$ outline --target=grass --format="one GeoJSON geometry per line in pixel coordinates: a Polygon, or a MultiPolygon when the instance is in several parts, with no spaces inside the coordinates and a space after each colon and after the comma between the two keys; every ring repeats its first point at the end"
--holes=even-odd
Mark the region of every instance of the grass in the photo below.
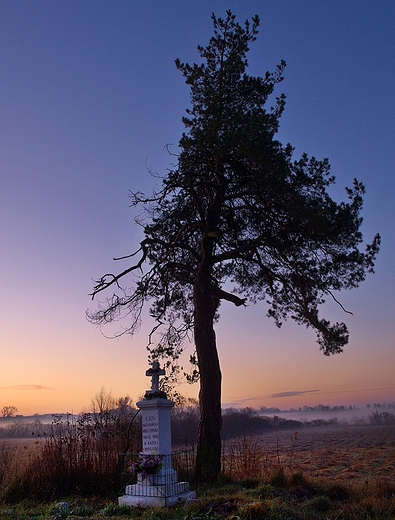
{"type": "Polygon", "coordinates": [[[25,500],[10,506],[0,505],[0,518],[8,518],[18,520],[61,520],[66,519],[83,520],[118,519],[171,520],[215,520],[219,519],[246,520],[314,519],[318,520],[337,519],[352,520],[393,519],[395,515],[395,487],[387,484],[377,485],[367,492],[361,485],[334,484],[323,481],[317,482],[297,477],[298,485],[293,485],[293,474],[286,474],[286,482],[284,488],[262,483],[246,487],[244,482],[219,482],[215,485],[200,490],[199,499],[195,502],[174,508],[148,509],[130,508],[126,506],[118,506],[116,502],[94,497],[83,499],[76,497],[70,497],[60,503],[55,501],[46,503],[25,500]]]}
{"type": "MultiPolygon", "coordinates": [[[[252,520],[259,519],[374,520],[395,518],[395,427],[382,425],[377,426],[307,429],[297,433],[279,431],[263,437],[241,437],[226,445],[223,476],[215,485],[198,488],[198,500],[176,508],[150,509],[131,508],[117,505],[117,497],[109,482],[106,493],[94,491],[86,482],[83,493],[62,484],[62,480],[55,481],[53,476],[65,474],[67,478],[72,474],[54,463],[59,460],[68,466],[84,461],[84,467],[92,468],[93,460],[88,465],[86,457],[94,457],[94,447],[92,443],[84,458],[75,446],[69,447],[63,435],[60,452],[64,457],[59,459],[59,441],[34,441],[20,444],[4,443],[0,448],[0,519],[31,520],[98,520],[102,519],[183,520],[252,520]],[[45,479],[45,473],[50,476],[50,486],[45,479]],[[32,483],[36,479],[37,494],[32,483]]],[[[103,450],[98,460],[105,455],[103,450]]],[[[104,480],[97,489],[102,489],[104,480]]],[[[118,448],[114,445],[114,453],[118,448]]]]}

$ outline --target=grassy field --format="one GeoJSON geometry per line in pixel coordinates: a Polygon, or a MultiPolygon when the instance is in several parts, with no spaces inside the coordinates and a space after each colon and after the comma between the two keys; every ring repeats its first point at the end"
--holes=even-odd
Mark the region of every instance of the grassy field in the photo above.
{"type": "MultiPolygon", "coordinates": [[[[278,519],[356,520],[385,519],[395,519],[395,426],[364,426],[303,428],[299,431],[272,431],[260,436],[243,437],[226,443],[224,461],[224,478],[214,485],[198,487],[198,500],[178,508],[170,509],[148,510],[119,507],[115,496],[92,496],[85,498],[78,496],[58,496],[45,501],[36,501],[33,495],[14,503],[0,502],[0,519],[9,518],[17,520],[60,520],[65,519],[86,520],[139,518],[149,520],[171,519],[196,520],[227,519],[231,520],[278,519]],[[58,504],[65,501],[69,507],[58,504]]],[[[25,454],[35,448],[36,444],[20,442],[17,451],[23,450],[25,454]]],[[[3,456],[11,445],[3,444],[3,456]]]]}
{"type": "MultiPolygon", "coordinates": [[[[361,426],[326,427],[301,429],[295,436],[295,432],[278,432],[278,439],[280,459],[285,466],[290,467],[294,471],[300,471],[310,478],[324,478],[346,482],[362,483],[369,484],[382,479],[390,479],[395,485],[395,426],[361,426]]],[[[276,440],[271,434],[263,438],[268,448],[274,453],[276,440]]]]}

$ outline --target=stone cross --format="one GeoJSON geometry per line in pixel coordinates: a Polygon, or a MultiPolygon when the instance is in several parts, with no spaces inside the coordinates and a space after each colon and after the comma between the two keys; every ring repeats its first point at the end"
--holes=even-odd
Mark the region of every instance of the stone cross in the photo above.
{"type": "Polygon", "coordinates": [[[159,362],[155,360],[152,364],[152,368],[148,369],[146,372],[146,376],[152,377],[151,378],[151,392],[158,392],[159,390],[159,376],[164,375],[165,375],[165,370],[160,368],[159,362]]]}
{"type": "Polygon", "coordinates": [[[185,482],[178,482],[178,476],[176,471],[172,466],[171,420],[170,413],[174,405],[173,401],[167,399],[164,392],[159,391],[159,377],[165,375],[165,370],[160,368],[159,362],[154,361],[151,368],[146,371],[146,375],[151,377],[151,390],[147,391],[144,398],[135,404],[141,411],[142,441],[142,452],[143,460],[147,460],[158,455],[163,462],[155,470],[152,474],[137,473],[137,483],[126,485],[125,494],[118,499],[119,505],[126,505],[136,507],[164,507],[178,504],[187,500],[196,498],[196,493],[189,490],[189,484],[185,482]]]}

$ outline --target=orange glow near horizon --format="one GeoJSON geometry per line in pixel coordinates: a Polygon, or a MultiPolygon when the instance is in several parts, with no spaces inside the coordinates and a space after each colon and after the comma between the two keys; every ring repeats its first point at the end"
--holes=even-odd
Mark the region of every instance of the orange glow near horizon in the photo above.
{"type": "MultiPolygon", "coordinates": [[[[395,382],[393,378],[392,349],[387,349],[387,358],[376,359],[374,349],[352,343],[346,347],[344,353],[333,357],[325,357],[319,352],[312,333],[294,325],[278,330],[267,319],[266,345],[247,321],[244,328],[230,318],[240,310],[230,310],[231,317],[224,315],[224,323],[217,326],[217,337],[223,373],[222,404],[224,408],[232,407],[243,408],[276,407],[283,410],[321,404],[325,405],[364,406],[369,403],[390,403],[395,401],[395,382]],[[229,322],[234,323],[244,341],[241,347],[234,332],[228,330],[228,336],[223,332],[229,322]]],[[[89,339],[90,344],[82,342],[69,349],[67,338],[64,345],[59,341],[59,350],[50,355],[46,352],[46,358],[38,356],[32,361],[29,357],[24,364],[16,353],[14,362],[18,368],[17,374],[12,371],[2,377],[0,406],[16,406],[21,415],[55,413],[78,413],[89,410],[93,398],[103,387],[115,397],[129,396],[137,402],[149,387],[149,379],[144,375],[148,365],[141,335],[131,340],[125,337],[118,340],[109,340],[102,337],[97,330],[87,325],[85,342],[89,339]]],[[[182,384],[177,390],[187,397],[198,398],[198,385],[182,384]]],[[[256,320],[256,309],[250,309],[256,320]]]]}

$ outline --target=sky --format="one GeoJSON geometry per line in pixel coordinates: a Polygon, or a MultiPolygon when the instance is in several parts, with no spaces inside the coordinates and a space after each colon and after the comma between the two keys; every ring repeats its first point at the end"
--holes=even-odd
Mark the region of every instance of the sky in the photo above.
{"type": "MultiPolygon", "coordinates": [[[[361,405],[395,401],[395,306],[394,301],[395,197],[395,3],[391,0],[264,0],[233,1],[138,0],[2,0],[0,7],[0,331],[0,406],[15,406],[20,414],[78,413],[89,408],[92,399],[103,387],[115,397],[128,395],[136,402],[149,386],[146,341],[151,323],[146,319],[138,336],[112,339],[85,319],[86,310],[97,307],[90,297],[94,279],[121,268],[112,258],[130,254],[142,238],[129,205],[128,190],[150,192],[156,183],[147,170],[164,174],[173,162],[165,145],[176,147],[183,131],[181,119],[189,105],[189,90],[173,63],[176,58],[191,63],[198,61],[197,44],[206,45],[212,33],[211,12],[222,17],[231,8],[240,23],[258,13],[261,20],[260,33],[249,54],[249,75],[263,75],[284,59],[287,63],[284,80],[276,91],[288,96],[278,138],[295,146],[295,158],[305,152],[320,159],[328,156],[337,182],[331,193],[337,201],[346,200],[344,188],[356,177],[366,185],[363,232],[366,243],[379,231],[383,239],[375,270],[358,289],[340,295],[341,303],[354,314],[345,314],[339,306],[329,302],[321,312],[331,321],[347,321],[351,339],[341,355],[326,357],[319,350],[314,332],[289,321],[279,330],[267,316],[264,304],[235,308],[224,302],[216,332],[223,377],[222,398],[223,407],[276,407],[283,409],[308,405],[361,405]]],[[[198,387],[182,384],[177,391],[188,397],[197,397],[198,387]]]]}

